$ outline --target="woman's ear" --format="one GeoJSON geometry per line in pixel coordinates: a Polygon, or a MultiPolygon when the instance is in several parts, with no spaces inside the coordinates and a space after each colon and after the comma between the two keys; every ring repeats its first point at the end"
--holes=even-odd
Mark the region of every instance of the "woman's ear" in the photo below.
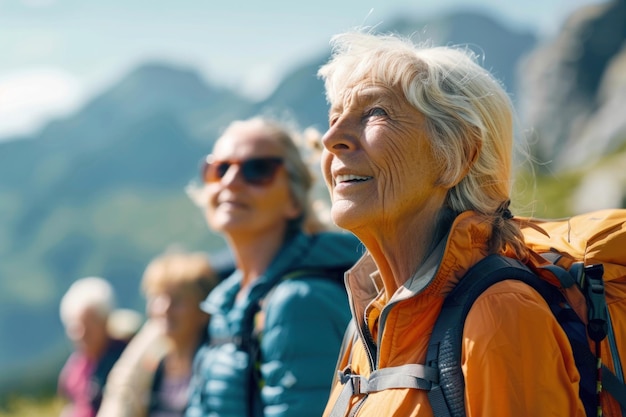
{"type": "Polygon", "coordinates": [[[476,136],[475,140],[468,144],[467,148],[467,152],[464,154],[468,157],[465,160],[465,170],[463,173],[462,177],[468,176],[467,175],[478,159],[480,152],[482,148],[482,141],[476,136]]]}
{"type": "Polygon", "coordinates": [[[303,210],[293,197],[290,200],[290,204],[286,205],[284,209],[285,217],[288,220],[293,220],[297,218],[302,215],[303,211],[303,210]]]}
{"type": "Polygon", "coordinates": [[[456,186],[467,176],[471,169],[478,160],[482,146],[482,143],[478,137],[474,135],[474,141],[464,143],[461,155],[459,155],[458,161],[460,164],[456,170],[448,170],[444,167],[440,181],[440,185],[444,186],[450,189],[456,186]]]}

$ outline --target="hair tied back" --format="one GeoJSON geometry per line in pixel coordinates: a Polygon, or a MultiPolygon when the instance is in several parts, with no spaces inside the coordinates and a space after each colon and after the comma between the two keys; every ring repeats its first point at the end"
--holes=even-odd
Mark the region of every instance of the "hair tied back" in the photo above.
{"type": "Polygon", "coordinates": [[[513,218],[514,217],[512,213],[509,208],[510,202],[510,200],[506,200],[500,205],[496,211],[496,215],[500,216],[501,217],[505,220],[509,220],[513,218]]]}

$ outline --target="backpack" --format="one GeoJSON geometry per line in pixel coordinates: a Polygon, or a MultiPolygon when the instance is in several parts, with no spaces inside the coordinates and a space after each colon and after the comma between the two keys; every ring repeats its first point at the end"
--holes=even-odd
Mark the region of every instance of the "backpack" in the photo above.
{"type": "MultiPolygon", "coordinates": [[[[413,388],[427,391],[435,417],[465,417],[465,394],[464,379],[460,364],[465,319],[475,300],[490,286],[503,280],[517,279],[533,287],[545,300],[569,339],[581,378],[579,394],[588,417],[621,414],[626,417],[626,388],[621,362],[626,358],[626,209],[614,209],[593,212],[555,221],[517,217],[531,255],[527,264],[501,255],[490,255],[473,266],[446,297],[429,342],[426,364],[407,364],[399,367],[376,370],[366,379],[350,372],[349,367],[343,370],[337,369],[340,382],[344,387],[331,412],[331,416],[343,416],[352,395],[392,388],[413,388]]],[[[342,347],[340,361],[356,338],[355,325],[351,323],[342,347]]]]}
{"type": "Polygon", "coordinates": [[[626,210],[616,209],[592,212],[557,221],[540,220],[529,218],[516,218],[519,222],[532,258],[527,266],[516,260],[499,255],[490,255],[473,267],[446,298],[430,339],[426,365],[438,369],[438,381],[433,383],[428,395],[435,416],[465,417],[463,376],[460,365],[463,327],[467,314],[476,298],[491,285],[502,280],[515,279],[523,281],[539,292],[546,301],[568,337],[581,378],[579,394],[588,416],[601,416],[603,411],[608,415],[609,410],[626,416],[626,388],[621,361],[626,358],[626,254],[626,210]]]}

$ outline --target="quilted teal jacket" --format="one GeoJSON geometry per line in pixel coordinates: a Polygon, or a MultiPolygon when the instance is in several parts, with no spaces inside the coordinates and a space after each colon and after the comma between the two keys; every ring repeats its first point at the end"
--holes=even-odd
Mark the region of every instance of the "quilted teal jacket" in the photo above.
{"type": "Polygon", "coordinates": [[[209,343],[200,349],[195,359],[189,404],[185,417],[319,417],[327,401],[340,346],[346,326],[351,317],[342,273],[351,267],[362,254],[362,246],[352,234],[326,232],[313,236],[299,234],[286,242],[264,275],[252,285],[245,299],[235,300],[240,287],[241,273],[236,271],[213,290],[200,306],[212,316],[209,326],[209,343]]]}

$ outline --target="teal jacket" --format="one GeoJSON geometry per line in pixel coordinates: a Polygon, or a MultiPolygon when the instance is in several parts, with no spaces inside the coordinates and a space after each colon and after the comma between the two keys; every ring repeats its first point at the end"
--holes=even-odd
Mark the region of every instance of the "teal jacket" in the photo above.
{"type": "Polygon", "coordinates": [[[346,326],[351,317],[345,288],[343,284],[343,272],[351,267],[362,254],[362,246],[352,234],[326,232],[313,236],[298,234],[286,242],[265,273],[250,288],[246,298],[236,300],[242,278],[240,271],[236,271],[212,291],[200,307],[212,316],[208,329],[210,342],[200,350],[195,359],[189,404],[185,417],[319,417],[327,401],[340,346],[346,326]],[[335,280],[322,271],[335,271],[335,280]],[[257,348],[259,354],[250,353],[257,348]]]}

